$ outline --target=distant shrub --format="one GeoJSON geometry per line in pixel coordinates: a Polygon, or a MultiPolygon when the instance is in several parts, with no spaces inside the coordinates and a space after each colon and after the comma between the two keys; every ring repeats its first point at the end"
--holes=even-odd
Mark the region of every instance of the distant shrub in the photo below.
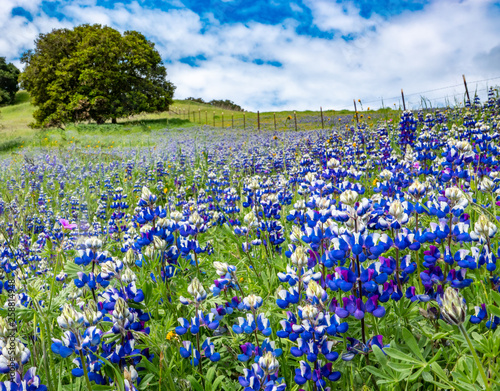
{"type": "Polygon", "coordinates": [[[195,102],[205,104],[206,102],[201,98],[188,97],[186,100],[195,102]]]}
{"type": "Polygon", "coordinates": [[[200,98],[189,97],[185,100],[204,104],[207,104],[224,109],[228,110],[239,111],[244,111],[244,109],[230,100],[212,100],[208,102],[201,98],[200,98]]]}
{"type": "Polygon", "coordinates": [[[244,111],[244,109],[230,100],[212,100],[207,104],[221,108],[229,110],[238,111],[244,111]]]}
{"type": "Polygon", "coordinates": [[[17,148],[21,146],[23,142],[23,139],[21,138],[15,138],[17,139],[7,140],[9,141],[0,142],[0,152],[4,152],[17,148]]]}

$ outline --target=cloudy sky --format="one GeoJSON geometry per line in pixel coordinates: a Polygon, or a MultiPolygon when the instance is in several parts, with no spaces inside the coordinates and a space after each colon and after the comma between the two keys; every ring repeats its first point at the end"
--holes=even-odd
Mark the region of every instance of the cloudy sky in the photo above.
{"type": "Polygon", "coordinates": [[[326,0],[192,0],[0,0],[0,54],[20,67],[19,58],[23,51],[32,48],[37,34],[50,32],[54,28],[70,27],[86,23],[96,23],[108,25],[121,31],[138,30],[155,43],[167,67],[169,78],[177,87],[175,98],[200,97],[206,99],[229,99],[249,110],[312,109],[334,109],[351,108],[353,98],[361,99],[365,106],[380,107],[383,100],[385,106],[399,105],[400,89],[404,90],[410,105],[417,108],[423,95],[430,99],[432,104],[448,100],[463,99],[462,73],[466,75],[471,90],[483,97],[487,86],[500,85],[500,1],[486,0],[362,0],[358,1],[326,0]]]}

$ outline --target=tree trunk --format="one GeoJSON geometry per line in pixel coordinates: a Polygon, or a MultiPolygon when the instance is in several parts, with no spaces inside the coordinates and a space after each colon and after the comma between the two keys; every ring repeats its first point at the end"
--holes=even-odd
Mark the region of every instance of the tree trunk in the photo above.
{"type": "Polygon", "coordinates": [[[116,124],[117,123],[117,119],[116,118],[112,118],[112,124],[116,124]]]}

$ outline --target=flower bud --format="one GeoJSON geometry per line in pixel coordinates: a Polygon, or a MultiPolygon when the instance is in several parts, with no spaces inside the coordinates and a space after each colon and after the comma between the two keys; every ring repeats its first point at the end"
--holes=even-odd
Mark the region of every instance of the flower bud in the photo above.
{"type": "Polygon", "coordinates": [[[266,374],[273,374],[277,372],[279,368],[279,363],[276,358],[274,353],[272,352],[267,352],[262,356],[261,356],[258,363],[260,367],[265,373],[266,374]]]}
{"type": "Polygon", "coordinates": [[[189,219],[189,223],[198,227],[204,223],[204,219],[200,216],[196,210],[190,215],[189,219]]]}
{"type": "Polygon", "coordinates": [[[129,284],[137,280],[137,276],[135,274],[131,269],[127,267],[124,271],[121,276],[121,280],[123,283],[128,285],[129,284]]]}
{"type": "Polygon", "coordinates": [[[445,292],[443,296],[439,298],[440,300],[438,301],[441,307],[441,313],[445,321],[450,324],[458,326],[462,324],[465,320],[467,307],[464,300],[454,288],[448,287],[445,292]]]}
{"type": "Polygon", "coordinates": [[[318,284],[313,280],[311,280],[308,284],[308,286],[306,292],[308,299],[316,299],[319,301],[326,299],[326,291],[318,284]]]}
{"type": "Polygon", "coordinates": [[[133,249],[131,248],[129,248],[126,253],[124,258],[123,262],[126,266],[131,267],[131,266],[135,265],[136,257],[136,255],[133,249]]]}
{"type": "Polygon", "coordinates": [[[483,213],[477,221],[474,226],[474,230],[471,234],[471,238],[475,240],[479,239],[485,242],[488,238],[492,238],[496,234],[497,230],[497,226],[491,222],[489,220],[483,213]]]}
{"type": "Polygon", "coordinates": [[[198,278],[195,277],[192,281],[188,287],[188,291],[194,298],[197,302],[200,302],[204,300],[207,296],[207,294],[203,286],[198,279],[198,278]]]}
{"type": "Polygon", "coordinates": [[[250,212],[244,216],[244,222],[250,227],[254,226],[257,221],[257,217],[253,211],[250,212]]]}
{"type": "Polygon", "coordinates": [[[166,249],[167,245],[166,241],[157,236],[153,236],[153,241],[155,249],[162,251],[163,251],[166,249]]]}
{"type": "Polygon", "coordinates": [[[296,267],[300,270],[301,269],[308,264],[309,255],[308,254],[305,248],[301,246],[297,246],[294,252],[291,256],[291,260],[293,265],[298,266],[296,267]]]}
{"type": "Polygon", "coordinates": [[[358,198],[359,194],[357,192],[350,190],[345,190],[340,196],[340,201],[344,204],[349,206],[353,206],[356,202],[358,198]]]}
{"type": "Polygon", "coordinates": [[[64,329],[68,329],[75,326],[83,321],[83,316],[79,313],[69,304],[65,304],[62,311],[61,315],[57,317],[57,321],[60,327],[64,329]]]}
{"type": "Polygon", "coordinates": [[[486,192],[491,192],[494,190],[495,184],[489,177],[485,176],[484,176],[480,184],[479,189],[486,192]]]}
{"type": "Polygon", "coordinates": [[[86,240],[85,243],[86,247],[90,249],[94,252],[101,248],[102,246],[102,241],[96,237],[95,236],[86,240]]]}
{"type": "Polygon", "coordinates": [[[174,210],[171,214],[171,219],[173,220],[177,223],[181,221],[183,217],[182,213],[176,210],[174,210]]]}

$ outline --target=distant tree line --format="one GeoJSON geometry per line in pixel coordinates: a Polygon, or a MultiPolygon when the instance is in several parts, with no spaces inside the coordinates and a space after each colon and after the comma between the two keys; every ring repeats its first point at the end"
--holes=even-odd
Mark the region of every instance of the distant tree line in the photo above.
{"type": "Polygon", "coordinates": [[[244,109],[230,100],[212,100],[208,102],[204,101],[202,98],[198,98],[190,97],[185,100],[187,100],[195,102],[207,104],[224,109],[228,110],[239,111],[244,111],[244,109]]]}

